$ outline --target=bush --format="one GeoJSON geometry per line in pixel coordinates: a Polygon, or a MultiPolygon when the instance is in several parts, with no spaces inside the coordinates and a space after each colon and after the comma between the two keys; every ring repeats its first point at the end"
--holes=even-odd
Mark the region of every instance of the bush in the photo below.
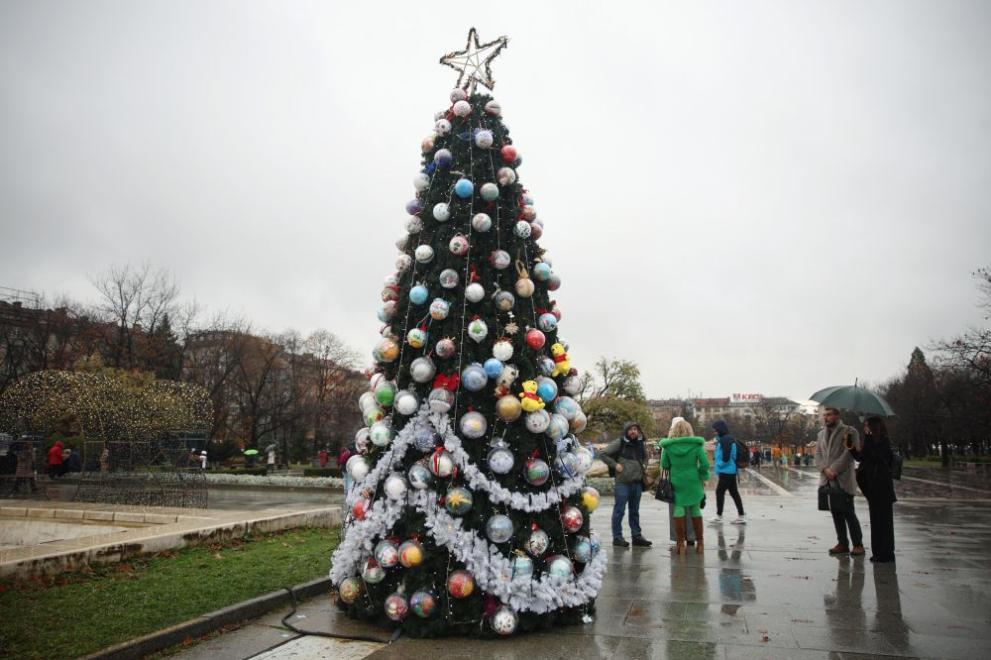
{"type": "Polygon", "coordinates": [[[216,474],[247,475],[264,476],[266,473],[266,468],[262,467],[255,467],[253,468],[238,468],[218,470],[209,470],[209,472],[216,474]]]}
{"type": "Polygon", "coordinates": [[[340,467],[332,467],[328,466],[323,468],[315,467],[305,468],[303,471],[303,477],[341,477],[342,473],[340,467]]]}

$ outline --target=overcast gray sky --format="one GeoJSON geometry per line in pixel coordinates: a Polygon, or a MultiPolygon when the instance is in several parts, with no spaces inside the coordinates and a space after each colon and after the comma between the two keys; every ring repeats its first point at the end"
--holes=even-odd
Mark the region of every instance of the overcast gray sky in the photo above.
{"type": "Polygon", "coordinates": [[[486,40],[506,33],[512,42],[493,66],[505,120],[525,161],[519,172],[547,226],[542,241],[561,276],[562,331],[577,367],[588,368],[600,354],[639,362],[648,396],[758,392],[805,398],[815,389],[859,378],[880,381],[903,369],[912,348],[981,320],[970,272],[991,260],[991,3],[977,1],[667,2],[538,3],[292,2],[65,2],[6,0],[0,9],[0,285],[93,299],[87,276],[116,263],[148,261],[175,271],[185,293],[211,309],[229,309],[267,330],[330,328],[367,357],[376,337],[379,290],[394,261],[423,137],[432,129],[434,111],[444,108],[456,74],[436,62],[442,53],[462,47],[470,25],[486,40]]]}

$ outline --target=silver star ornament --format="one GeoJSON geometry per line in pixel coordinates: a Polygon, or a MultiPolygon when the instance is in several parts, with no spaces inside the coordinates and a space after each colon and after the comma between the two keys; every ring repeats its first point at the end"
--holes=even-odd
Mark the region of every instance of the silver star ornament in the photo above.
{"type": "Polygon", "coordinates": [[[465,89],[469,96],[474,92],[476,85],[480,83],[490,90],[494,88],[495,81],[492,77],[490,64],[508,44],[508,37],[502,36],[492,41],[483,44],[479,42],[476,29],[472,27],[469,32],[465,49],[448,53],[440,58],[440,63],[457,70],[459,74],[456,86],[465,89]]]}

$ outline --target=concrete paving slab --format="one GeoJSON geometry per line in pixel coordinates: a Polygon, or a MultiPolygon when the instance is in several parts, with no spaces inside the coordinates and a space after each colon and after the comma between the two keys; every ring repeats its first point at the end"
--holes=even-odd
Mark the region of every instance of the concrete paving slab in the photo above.
{"type": "Polygon", "coordinates": [[[368,657],[384,645],[376,643],[360,641],[324,638],[318,637],[301,637],[252,657],[256,660],[357,660],[368,657]]]}
{"type": "Polygon", "coordinates": [[[284,629],[256,623],[239,628],[236,632],[214,637],[201,642],[187,651],[183,652],[180,657],[189,660],[240,660],[255,654],[259,648],[264,649],[271,648],[297,638],[296,634],[284,629]]]}

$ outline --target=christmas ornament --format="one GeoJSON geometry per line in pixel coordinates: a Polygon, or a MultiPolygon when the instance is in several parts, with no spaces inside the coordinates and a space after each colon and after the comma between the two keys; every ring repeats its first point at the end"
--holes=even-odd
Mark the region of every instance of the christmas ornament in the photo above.
{"type": "Polygon", "coordinates": [[[499,195],[499,190],[497,184],[490,182],[485,182],[480,188],[480,195],[484,201],[491,202],[496,200],[499,195]]]}
{"type": "Polygon", "coordinates": [[[494,358],[502,362],[506,362],[512,358],[514,351],[512,343],[506,339],[499,339],[494,343],[492,351],[494,358]]]}
{"type": "Polygon", "coordinates": [[[466,100],[468,96],[467,92],[459,87],[456,87],[450,94],[450,100],[452,104],[462,100],[466,100]]]}
{"type": "Polygon", "coordinates": [[[474,191],[474,186],[471,180],[465,178],[461,178],[454,184],[454,192],[459,198],[466,199],[471,197],[474,191]]]}
{"type": "Polygon", "coordinates": [[[502,270],[508,267],[512,261],[509,253],[504,250],[499,249],[491,252],[489,260],[493,267],[498,270],[502,270]]]}
{"type": "Polygon", "coordinates": [[[496,379],[501,374],[503,366],[502,362],[498,358],[493,357],[486,360],[483,366],[485,374],[489,379],[496,379]]]}
{"type": "Polygon", "coordinates": [[[487,149],[491,147],[494,139],[491,131],[486,129],[476,131],[474,138],[476,146],[477,146],[483,149],[487,149]]]}
{"type": "Polygon", "coordinates": [[[538,329],[532,328],[526,332],[525,340],[527,345],[533,350],[539,350],[544,346],[546,339],[544,333],[538,329]]]}
{"type": "Polygon", "coordinates": [[[516,148],[510,144],[505,144],[500,150],[500,155],[503,161],[508,164],[511,164],[515,162],[518,156],[516,148]]]}
{"type": "Polygon", "coordinates": [[[423,208],[423,204],[420,199],[416,198],[407,202],[405,208],[407,215],[416,215],[421,212],[423,208]]]}
{"type": "Polygon", "coordinates": [[[537,458],[529,458],[525,465],[525,480],[532,485],[537,486],[543,485],[550,478],[550,469],[547,463],[541,459],[537,458]]]}
{"type": "Polygon", "coordinates": [[[475,587],[474,577],[467,570],[457,570],[450,573],[447,583],[448,592],[452,597],[460,599],[469,597],[473,592],[475,587]]]}
{"type": "Polygon", "coordinates": [[[557,396],[558,390],[556,382],[552,379],[545,376],[541,376],[537,378],[538,387],[537,390],[537,395],[546,403],[552,402],[557,396]]]}
{"type": "Polygon", "coordinates": [[[587,426],[587,418],[584,412],[579,412],[574,419],[570,421],[570,426],[572,433],[579,434],[583,432],[587,426]]]}
{"type": "Polygon", "coordinates": [[[531,234],[531,225],[527,221],[523,220],[519,220],[514,226],[514,232],[517,237],[524,239],[529,238],[531,234]]]}
{"type": "Polygon", "coordinates": [[[374,558],[370,557],[365,562],[362,571],[362,579],[369,584],[377,584],[384,580],[386,575],[385,571],[377,562],[374,558]]]}
{"type": "Polygon", "coordinates": [[[396,360],[399,355],[399,347],[397,343],[390,339],[381,339],[373,351],[373,356],[377,362],[390,363],[396,360]]]}
{"type": "Polygon", "coordinates": [[[414,255],[417,262],[422,264],[429,263],[434,258],[434,252],[432,247],[426,244],[422,244],[417,247],[414,252],[414,255]]]}
{"type": "Polygon", "coordinates": [[[410,467],[408,472],[409,482],[412,487],[418,490],[424,490],[430,487],[433,479],[432,475],[429,469],[421,463],[416,463],[410,467]]]}
{"type": "Polygon", "coordinates": [[[499,398],[496,403],[496,413],[501,420],[508,423],[517,420],[522,413],[522,407],[519,399],[511,395],[506,395],[499,398]]]}
{"type": "Polygon", "coordinates": [[[398,291],[398,287],[393,286],[384,288],[381,294],[381,300],[384,302],[397,301],[399,296],[398,291]]]}
{"type": "Polygon", "coordinates": [[[513,634],[516,630],[518,626],[518,615],[509,607],[504,605],[499,607],[493,615],[490,623],[493,631],[502,636],[508,636],[513,634]]]}
{"type": "Polygon", "coordinates": [[[498,170],[496,176],[497,183],[501,186],[508,186],[514,184],[516,181],[516,171],[509,167],[503,167],[498,170]]]}
{"type": "Polygon", "coordinates": [[[419,233],[423,228],[423,221],[417,216],[411,216],[407,221],[406,228],[410,235],[414,235],[419,233]]]}
{"type": "Polygon", "coordinates": [[[482,365],[476,362],[468,365],[463,371],[461,375],[461,383],[463,387],[469,391],[478,392],[487,385],[488,379],[482,365]]]}
{"type": "Polygon", "coordinates": [[[476,439],[484,436],[487,430],[487,422],[484,415],[476,411],[471,411],[464,414],[459,423],[459,429],[464,437],[470,439],[476,439]]]}
{"type": "MultiPolygon", "coordinates": [[[[481,233],[488,232],[492,226],[492,221],[490,216],[485,213],[477,213],[472,219],[472,226],[473,230],[481,233]]],[[[492,184],[484,184],[488,186],[492,184]]],[[[484,191],[484,186],[482,188],[484,191]]]]}
{"type": "Polygon", "coordinates": [[[480,319],[475,319],[470,322],[467,330],[470,338],[477,343],[479,343],[484,340],[488,333],[488,328],[486,322],[480,319]]]}
{"type": "Polygon", "coordinates": [[[535,288],[533,282],[529,277],[521,262],[517,262],[518,278],[515,284],[515,289],[518,295],[523,298],[529,298],[533,295],[535,288]]]}
{"type": "Polygon", "coordinates": [[[413,360],[410,365],[410,374],[414,381],[418,383],[425,383],[430,381],[435,374],[435,366],[429,357],[422,356],[413,360]]]}
{"type": "Polygon", "coordinates": [[[574,571],[573,565],[570,559],[561,555],[553,555],[547,559],[547,572],[550,577],[559,580],[564,580],[568,579],[573,575],[574,571]]]}
{"type": "Polygon", "coordinates": [[[422,618],[430,618],[436,610],[437,606],[437,599],[433,592],[424,588],[415,592],[410,599],[410,609],[418,616],[422,618]]]}
{"type": "Polygon", "coordinates": [[[358,481],[363,480],[370,470],[370,465],[364,456],[356,455],[352,455],[348,460],[346,464],[346,470],[353,480],[358,481]]]}
{"type": "Polygon", "coordinates": [[[402,254],[397,257],[395,264],[396,269],[401,273],[409,269],[413,262],[413,258],[406,254],[402,254]]]}
{"type": "Polygon", "coordinates": [[[407,342],[412,348],[417,349],[422,348],[428,339],[428,334],[423,328],[412,328],[407,334],[407,342]]]}
{"type": "Polygon", "coordinates": [[[450,209],[448,204],[442,202],[434,205],[432,212],[433,217],[440,222],[446,222],[450,217],[450,209]]]}
{"type": "Polygon", "coordinates": [[[552,273],[548,279],[546,283],[547,289],[550,291],[557,291],[561,285],[561,281],[560,277],[556,274],[552,273]]]}
{"type": "Polygon", "coordinates": [[[538,369],[542,376],[549,377],[553,374],[555,367],[554,361],[549,356],[541,356],[537,358],[537,363],[538,369]]]}
{"type": "Polygon", "coordinates": [[[351,604],[356,601],[363,591],[363,585],[360,579],[353,576],[347,578],[340,583],[338,590],[339,596],[344,603],[351,604]]]}
{"type": "Polygon", "coordinates": [[[582,506],[590,513],[594,512],[598,507],[600,500],[600,494],[594,487],[586,486],[580,490],[580,497],[582,506]]]}
{"type": "Polygon", "coordinates": [[[543,262],[539,262],[534,265],[533,271],[535,279],[545,283],[552,273],[550,266],[543,262]]]}
{"type": "MultiPolygon", "coordinates": [[[[450,151],[446,149],[439,149],[435,154],[433,160],[437,167],[444,168],[449,168],[453,161],[453,157],[450,151]]],[[[410,214],[416,215],[416,212],[410,214]]]]}
{"type": "Polygon", "coordinates": [[[432,412],[443,413],[447,413],[455,403],[455,395],[450,390],[434,388],[428,396],[428,404],[432,412]]]}
{"type": "Polygon", "coordinates": [[[421,143],[421,151],[426,154],[434,149],[435,144],[433,134],[423,139],[421,143]]]}
{"type": "Polygon", "coordinates": [[[512,560],[512,579],[523,578],[528,579],[532,576],[534,567],[533,560],[528,556],[519,552],[512,560]]]}
{"type": "Polygon", "coordinates": [[[417,449],[423,452],[433,451],[436,447],[439,436],[428,424],[417,428],[414,433],[414,443],[417,449]]]}
{"type": "Polygon", "coordinates": [[[569,422],[562,416],[555,413],[550,416],[550,422],[545,432],[549,438],[556,441],[565,437],[569,431],[569,422]]]}
{"type": "Polygon", "coordinates": [[[522,383],[523,392],[519,393],[519,397],[522,401],[522,409],[530,414],[543,408],[545,404],[537,394],[537,381],[529,380],[522,383]]]}
{"type": "Polygon", "coordinates": [[[497,397],[501,397],[508,394],[512,385],[516,380],[519,374],[518,368],[511,364],[504,367],[497,381],[497,386],[495,392],[497,397]]]}
{"type": "Polygon", "coordinates": [[[417,284],[410,289],[409,297],[411,302],[416,305],[421,305],[425,303],[429,295],[429,292],[426,286],[422,284],[417,284]]]}
{"type": "Polygon", "coordinates": [[[512,470],[515,460],[512,452],[503,441],[499,444],[494,444],[487,456],[487,463],[491,471],[496,474],[507,474],[512,470]]]}
{"type": "Polygon", "coordinates": [[[449,488],[445,497],[445,507],[450,514],[460,516],[465,514],[471,509],[473,502],[473,498],[472,494],[468,489],[458,486],[449,488]]]}
{"type": "Polygon", "coordinates": [[[433,475],[437,477],[444,478],[449,477],[452,473],[454,469],[454,463],[450,453],[442,449],[435,452],[429,459],[428,467],[433,475]]]}
{"type": "Polygon", "coordinates": [[[569,421],[575,417],[581,409],[579,405],[574,399],[569,396],[560,396],[555,403],[555,412],[569,421]]]}
{"type": "Polygon", "coordinates": [[[533,558],[539,558],[548,550],[550,543],[549,535],[540,528],[534,527],[525,545],[526,550],[533,558]]]}
{"type": "Polygon", "coordinates": [[[481,84],[491,90],[495,83],[491,71],[491,63],[508,43],[508,38],[503,36],[486,43],[480,43],[475,28],[470,28],[466,46],[463,50],[449,52],[440,58],[440,63],[455,69],[459,74],[456,86],[465,90],[467,97],[474,93],[477,84],[481,84]]]}
{"type": "Polygon", "coordinates": [[[392,473],[385,481],[383,485],[383,490],[388,498],[394,500],[400,500],[404,498],[407,492],[407,482],[400,474],[392,473]]]}
{"type": "Polygon", "coordinates": [[[366,426],[355,433],[355,446],[359,453],[366,453],[368,448],[369,440],[368,436],[369,430],[366,426]]]}
{"type": "Polygon", "coordinates": [[[496,309],[502,312],[507,312],[511,310],[515,304],[515,299],[512,293],[505,291],[497,291],[492,298],[496,309]]]}
{"type": "Polygon", "coordinates": [[[435,133],[439,136],[445,136],[449,134],[452,128],[451,123],[446,119],[441,119],[437,120],[435,124],[434,129],[435,133]]]}
{"type": "Polygon", "coordinates": [[[372,443],[373,444],[378,447],[385,447],[393,440],[393,432],[389,425],[384,420],[371,425],[369,436],[372,443]]]}
{"type": "Polygon", "coordinates": [[[458,286],[459,280],[458,272],[453,269],[448,268],[443,270],[439,275],[438,280],[442,288],[447,289],[452,289],[458,286]]]}
{"type": "Polygon", "coordinates": [[[513,534],[513,525],[512,521],[508,516],[501,514],[496,514],[488,518],[485,526],[486,532],[486,536],[494,543],[503,543],[509,540],[513,534]]]}
{"type": "Polygon", "coordinates": [[[484,287],[476,282],[470,284],[466,287],[465,294],[468,301],[472,303],[476,303],[482,300],[485,295],[484,287]]]}
{"type": "Polygon", "coordinates": [[[532,223],[537,217],[537,213],[535,209],[532,205],[524,205],[521,212],[522,219],[528,223],[532,223]]]}
{"type": "Polygon", "coordinates": [[[453,105],[453,111],[456,116],[460,117],[464,117],[470,114],[472,109],[470,103],[464,100],[460,100],[453,105]]]}
{"type": "Polygon", "coordinates": [[[401,415],[408,416],[414,414],[419,407],[419,401],[416,395],[408,390],[401,390],[396,393],[394,407],[396,412],[401,415]]]}
{"type": "Polygon", "coordinates": [[[358,405],[359,403],[359,410],[363,413],[369,408],[377,405],[373,391],[365,391],[359,398],[358,405]]]}
{"type": "Polygon", "coordinates": [[[497,117],[501,115],[501,106],[498,102],[494,100],[489,100],[484,107],[485,113],[497,117]]]}
{"type": "Polygon", "coordinates": [[[591,544],[588,538],[583,536],[579,536],[575,540],[572,547],[572,555],[577,562],[582,563],[587,563],[591,557],[592,553],[591,544]]]}
{"type": "Polygon", "coordinates": [[[432,302],[429,309],[430,316],[435,320],[443,320],[447,318],[450,310],[450,304],[445,300],[441,298],[435,298],[432,302]]]}
{"type": "Polygon", "coordinates": [[[581,380],[575,375],[570,375],[564,379],[563,388],[570,396],[577,396],[581,391],[582,387],[581,380]]]}
{"type": "Polygon", "coordinates": [[[384,323],[388,323],[394,317],[396,309],[396,301],[388,301],[380,309],[377,316],[380,321],[384,323]]]}
{"type": "Polygon", "coordinates": [[[397,591],[387,597],[384,602],[384,610],[387,617],[391,620],[396,622],[400,622],[404,620],[408,614],[409,606],[404,596],[397,591]]]}
{"type": "Polygon", "coordinates": [[[538,326],[540,330],[546,333],[553,332],[557,327],[558,322],[556,317],[552,314],[550,312],[541,314],[538,318],[538,326]]]}
{"type": "Polygon", "coordinates": [[[402,566],[406,568],[413,568],[422,564],[424,557],[424,550],[422,545],[418,540],[412,539],[404,542],[399,546],[399,561],[402,566]]]}
{"type": "Polygon", "coordinates": [[[399,557],[396,545],[391,541],[386,539],[379,542],[374,549],[374,553],[375,561],[383,568],[390,568],[398,564],[399,557]]]}
{"type": "Polygon", "coordinates": [[[467,238],[463,234],[458,234],[451,238],[449,245],[449,249],[452,254],[459,256],[463,256],[469,252],[469,243],[467,238]]]}
{"type": "Polygon", "coordinates": [[[584,517],[581,511],[575,506],[568,505],[563,508],[561,512],[561,517],[564,529],[569,533],[575,533],[579,531],[583,525],[584,521],[584,517]]]}
{"type": "Polygon", "coordinates": [[[590,532],[589,536],[589,540],[591,547],[591,553],[593,557],[600,551],[601,547],[601,543],[598,537],[595,532],[590,532]]]}
{"type": "Polygon", "coordinates": [[[543,226],[534,222],[531,225],[531,237],[534,241],[538,241],[542,238],[543,226]]]}
{"type": "Polygon", "coordinates": [[[454,340],[449,338],[443,338],[436,343],[435,350],[437,356],[443,359],[451,358],[456,352],[456,346],[454,340]]]}
{"type": "Polygon", "coordinates": [[[556,343],[551,346],[551,351],[556,366],[553,374],[551,375],[554,377],[566,375],[570,372],[570,362],[564,346],[560,343],[556,343]]]}
{"type": "Polygon", "coordinates": [[[580,445],[575,448],[574,453],[578,459],[578,468],[580,473],[584,474],[590,469],[594,461],[594,452],[587,447],[580,445]]]}
{"type": "Polygon", "coordinates": [[[408,235],[404,235],[396,240],[395,244],[398,250],[404,251],[408,243],[410,237],[408,235]]]}
{"type": "Polygon", "coordinates": [[[414,188],[418,191],[423,191],[429,188],[431,180],[429,176],[425,173],[421,172],[416,174],[413,180],[414,188]]]}
{"type": "Polygon", "coordinates": [[[367,426],[371,426],[380,421],[385,417],[385,413],[383,409],[377,405],[367,408],[364,414],[364,421],[367,426]]]}

